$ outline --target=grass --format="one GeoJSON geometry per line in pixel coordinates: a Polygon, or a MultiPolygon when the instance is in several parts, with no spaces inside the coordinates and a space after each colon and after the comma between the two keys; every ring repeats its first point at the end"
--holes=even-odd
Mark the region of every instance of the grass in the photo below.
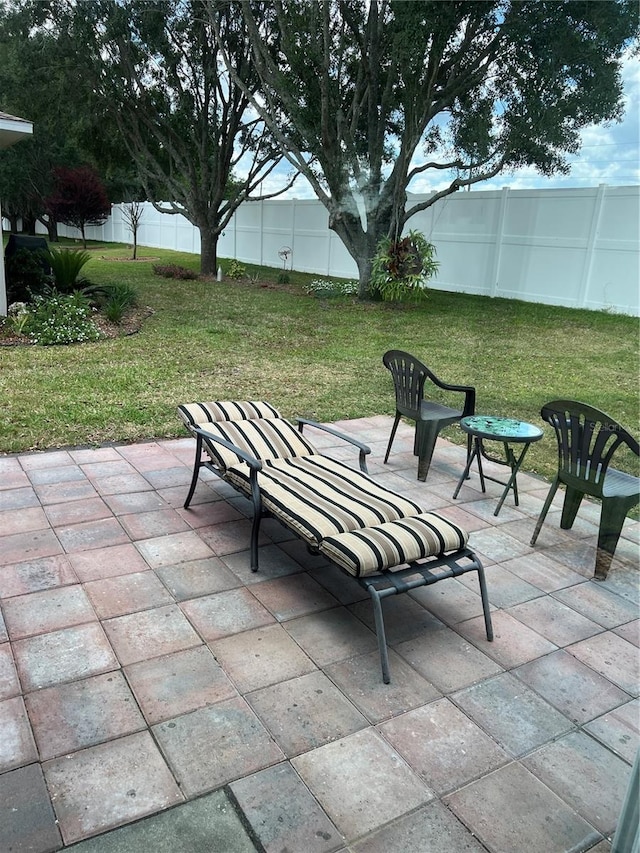
{"type": "MultiPolygon", "coordinates": [[[[381,364],[381,355],[390,348],[406,349],[419,357],[447,382],[476,385],[478,412],[511,416],[540,424],[540,405],[554,398],[581,399],[603,409],[638,434],[638,318],[433,290],[423,306],[402,308],[343,299],[322,301],[305,295],[304,286],[314,276],[291,272],[289,286],[277,285],[279,270],[245,266],[253,279],[176,281],[152,275],[153,263],[174,263],[197,270],[197,256],[155,249],[141,249],[148,259],[125,263],[130,251],[123,245],[96,248],[84,271],[93,283],[119,282],[136,288],[140,302],[155,311],[136,335],[89,344],[49,347],[0,347],[0,388],[4,402],[0,419],[0,452],[21,452],[35,449],[120,442],[184,435],[176,414],[177,403],[221,399],[267,399],[291,417],[299,415],[327,421],[395,412],[391,377],[381,364]]],[[[550,435],[530,448],[526,468],[548,477],[556,470],[555,442],[550,435]]],[[[452,427],[446,435],[463,443],[461,430],[452,427]]]]}

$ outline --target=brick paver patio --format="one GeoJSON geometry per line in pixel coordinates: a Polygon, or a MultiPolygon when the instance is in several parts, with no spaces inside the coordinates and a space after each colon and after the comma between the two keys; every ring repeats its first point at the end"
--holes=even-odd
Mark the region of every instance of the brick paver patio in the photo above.
{"type": "MultiPolygon", "coordinates": [[[[190,510],[181,508],[190,478],[194,442],[189,438],[101,448],[60,450],[0,458],[0,845],[1,853],[172,851],[331,853],[462,853],[552,853],[609,850],[640,738],[638,522],[627,521],[607,582],[592,581],[599,506],[585,504],[573,531],[560,531],[558,507],[550,513],[534,550],[528,543],[548,487],[533,475],[519,475],[520,507],[509,496],[498,518],[492,516],[501,487],[488,481],[484,496],[474,475],[454,502],[451,497],[464,463],[464,449],[440,440],[426,484],[417,481],[411,426],[403,425],[388,465],[381,465],[392,419],[379,417],[336,424],[371,445],[370,473],[391,487],[460,522],[486,566],[496,640],[486,641],[475,578],[448,581],[385,602],[392,684],[382,684],[370,603],[359,585],[307,551],[274,522],[264,522],[260,574],[248,570],[249,503],[205,471],[190,510]]],[[[316,443],[346,460],[350,451],[319,435],[316,443]]]]}

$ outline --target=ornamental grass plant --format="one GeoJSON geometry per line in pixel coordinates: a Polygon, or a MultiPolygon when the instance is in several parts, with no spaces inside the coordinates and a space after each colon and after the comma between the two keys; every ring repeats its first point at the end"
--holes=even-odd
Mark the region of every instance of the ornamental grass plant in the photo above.
{"type": "MultiPolygon", "coordinates": [[[[396,348],[414,353],[447,382],[477,387],[477,412],[519,418],[542,426],[539,408],[550,399],[571,398],[587,402],[609,413],[637,435],[638,415],[638,319],[633,317],[429,289],[429,299],[414,306],[349,299],[316,298],[307,292],[315,276],[290,271],[288,284],[278,284],[279,269],[249,266],[243,279],[166,279],[153,274],[152,264],[176,264],[198,272],[198,256],[154,249],[143,252],[154,257],[126,263],[127,247],[113,245],[94,251],[83,272],[96,285],[129,285],[151,311],[137,334],[66,347],[0,346],[0,390],[4,403],[0,420],[0,452],[6,452],[184,436],[175,408],[181,402],[240,398],[269,400],[288,417],[303,416],[325,421],[395,413],[392,380],[380,361],[385,350],[396,348]]],[[[556,445],[550,434],[530,448],[526,469],[550,477],[556,469],[556,445]]],[[[461,444],[466,440],[459,428],[451,427],[443,435],[461,444]]]]}

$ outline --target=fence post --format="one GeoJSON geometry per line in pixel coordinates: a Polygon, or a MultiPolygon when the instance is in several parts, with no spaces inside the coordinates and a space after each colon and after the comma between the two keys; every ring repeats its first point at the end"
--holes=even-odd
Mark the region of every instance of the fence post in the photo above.
{"type": "Polygon", "coordinates": [[[493,250],[493,254],[490,283],[490,297],[496,297],[498,290],[498,282],[500,271],[506,212],[510,188],[506,185],[501,191],[496,227],[496,231],[493,250]]]}
{"type": "MultiPolygon", "coordinates": [[[[291,212],[291,228],[290,239],[291,257],[290,261],[291,269],[293,269],[293,261],[295,254],[295,237],[296,227],[297,205],[297,198],[292,198],[291,203],[292,207],[291,212]]],[[[286,262],[284,265],[286,273],[286,262]]]]}
{"type": "Polygon", "coordinates": [[[234,226],[233,231],[233,258],[236,259],[237,257],[237,234],[238,230],[237,225],[237,215],[239,211],[239,208],[237,208],[233,215],[234,226]]]}
{"type": "Polygon", "coordinates": [[[595,251],[595,246],[599,231],[607,184],[599,184],[594,203],[594,207],[592,215],[585,253],[582,276],[578,293],[577,302],[579,307],[585,307],[590,287],[595,251]]]}

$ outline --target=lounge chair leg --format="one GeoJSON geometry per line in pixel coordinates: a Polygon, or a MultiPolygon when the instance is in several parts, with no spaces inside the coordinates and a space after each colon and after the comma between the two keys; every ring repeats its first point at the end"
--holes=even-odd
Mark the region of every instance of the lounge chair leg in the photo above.
{"type": "Polygon", "coordinates": [[[192,478],[188,494],[184,503],[184,509],[188,508],[196,488],[198,480],[199,471],[202,464],[201,460],[202,454],[202,437],[198,434],[196,437],[196,447],[194,467],[192,478]]]}
{"type": "Polygon", "coordinates": [[[383,618],[381,596],[372,584],[368,588],[371,595],[376,632],[378,642],[383,682],[386,684],[390,683],[390,675],[387,644],[383,618]]]}
{"type": "Polygon", "coordinates": [[[252,526],[250,545],[250,567],[252,572],[257,572],[259,568],[258,555],[258,545],[260,522],[260,516],[254,515],[252,526]]]}
{"type": "Polygon", "coordinates": [[[479,564],[477,569],[484,616],[485,627],[487,639],[489,641],[493,641],[493,632],[488,595],[487,591],[485,575],[483,566],[479,564]]]}

